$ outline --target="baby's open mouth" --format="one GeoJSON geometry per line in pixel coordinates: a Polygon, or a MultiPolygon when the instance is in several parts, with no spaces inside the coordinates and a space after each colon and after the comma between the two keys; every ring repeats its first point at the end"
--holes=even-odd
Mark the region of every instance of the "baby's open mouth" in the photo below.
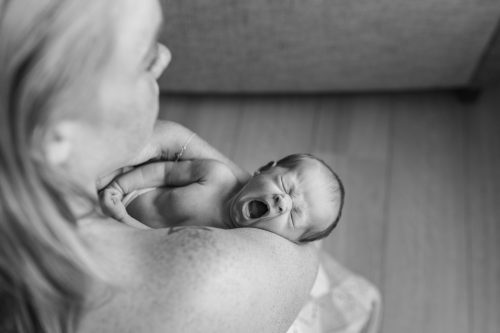
{"type": "Polygon", "coordinates": [[[254,219],[259,218],[265,215],[269,210],[267,204],[261,201],[257,200],[253,200],[248,203],[248,214],[251,219],[254,219]]]}

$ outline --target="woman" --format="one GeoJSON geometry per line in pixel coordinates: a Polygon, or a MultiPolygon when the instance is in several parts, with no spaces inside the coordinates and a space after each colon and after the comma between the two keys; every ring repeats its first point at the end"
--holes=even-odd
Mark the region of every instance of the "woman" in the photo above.
{"type": "MultiPolygon", "coordinates": [[[[160,157],[171,158],[191,135],[186,129],[171,123],[155,123],[158,110],[158,88],[156,80],[169,62],[169,51],[154,40],[162,20],[158,0],[0,0],[0,254],[1,332],[284,332],[292,322],[307,296],[318,266],[314,248],[296,245],[266,231],[255,229],[220,230],[216,229],[137,230],[101,215],[97,207],[96,180],[118,168],[160,157]]],[[[227,160],[198,137],[190,142],[191,155],[227,160]]]]}

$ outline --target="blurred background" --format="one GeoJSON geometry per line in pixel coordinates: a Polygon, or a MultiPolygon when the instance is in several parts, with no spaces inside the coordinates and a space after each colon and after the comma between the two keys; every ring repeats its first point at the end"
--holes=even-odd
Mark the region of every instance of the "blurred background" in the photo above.
{"type": "Polygon", "coordinates": [[[344,182],[347,194],[344,215],[338,227],[325,243],[324,248],[345,266],[373,282],[381,291],[385,305],[381,332],[393,333],[450,332],[499,333],[500,327],[500,4],[497,0],[288,0],[284,1],[164,0],[165,22],[160,38],[173,52],[173,61],[160,81],[162,93],[160,117],[185,124],[250,172],[267,162],[294,152],[310,152],[322,158],[336,170],[344,182]]]}

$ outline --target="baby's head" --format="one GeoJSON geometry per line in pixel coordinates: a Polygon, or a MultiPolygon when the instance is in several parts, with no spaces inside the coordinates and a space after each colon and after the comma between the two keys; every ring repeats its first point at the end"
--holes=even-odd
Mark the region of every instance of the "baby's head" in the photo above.
{"type": "Polygon", "coordinates": [[[231,199],[230,213],[232,221],[237,227],[253,227],[267,230],[280,235],[294,242],[308,242],[327,237],[335,227],[340,219],[344,198],[344,188],[339,178],[327,164],[320,159],[308,154],[294,154],[285,157],[277,162],[271,162],[260,168],[238,193],[231,199]]]}

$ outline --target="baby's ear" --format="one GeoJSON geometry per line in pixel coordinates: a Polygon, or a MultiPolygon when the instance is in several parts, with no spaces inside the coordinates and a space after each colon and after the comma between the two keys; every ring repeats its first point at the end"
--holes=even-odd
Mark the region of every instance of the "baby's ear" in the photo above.
{"type": "Polygon", "coordinates": [[[255,175],[260,174],[260,173],[268,170],[276,166],[276,161],[270,161],[270,162],[263,166],[258,169],[254,174],[255,175]]]}

